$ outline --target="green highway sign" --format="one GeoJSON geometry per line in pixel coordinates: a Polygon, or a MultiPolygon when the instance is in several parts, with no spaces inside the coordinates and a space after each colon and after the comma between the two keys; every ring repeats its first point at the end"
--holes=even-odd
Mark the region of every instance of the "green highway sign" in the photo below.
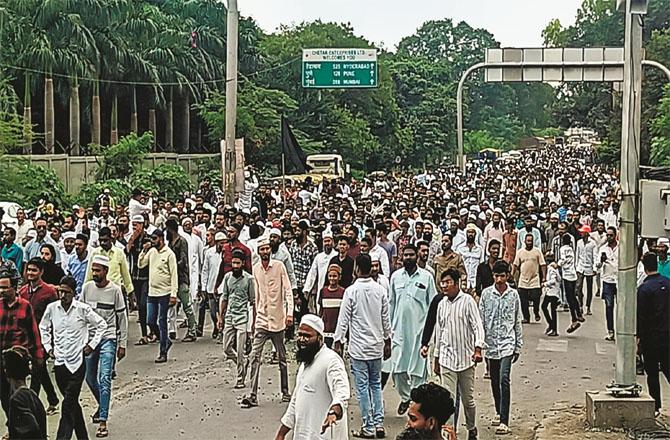
{"type": "Polygon", "coordinates": [[[302,63],[302,87],[307,88],[372,88],[378,86],[377,49],[304,49],[302,63]]]}

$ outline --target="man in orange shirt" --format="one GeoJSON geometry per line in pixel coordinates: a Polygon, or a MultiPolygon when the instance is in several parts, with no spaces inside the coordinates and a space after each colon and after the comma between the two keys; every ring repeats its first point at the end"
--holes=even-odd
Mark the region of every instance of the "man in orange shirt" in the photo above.
{"type": "Polygon", "coordinates": [[[284,343],[284,330],[293,324],[293,312],[294,308],[292,287],[284,264],[280,261],[271,259],[271,246],[268,238],[262,238],[257,242],[260,262],[253,266],[253,274],[256,285],[256,294],[255,298],[256,310],[256,318],[252,328],[254,335],[251,357],[251,371],[252,389],[250,394],[241,401],[242,408],[249,408],[258,406],[257,396],[260,370],[264,346],[267,340],[271,340],[279,359],[280,378],[281,382],[282,402],[289,403],[290,399],[288,384],[288,374],[286,356],[286,349],[284,343]]]}

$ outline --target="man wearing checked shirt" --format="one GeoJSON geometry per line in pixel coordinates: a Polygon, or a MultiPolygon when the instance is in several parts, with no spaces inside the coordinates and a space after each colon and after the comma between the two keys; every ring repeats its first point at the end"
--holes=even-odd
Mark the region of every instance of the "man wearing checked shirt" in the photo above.
{"type": "Polygon", "coordinates": [[[507,282],[510,270],[509,265],[506,261],[502,260],[495,263],[492,270],[495,284],[483,290],[479,305],[480,312],[485,334],[485,355],[490,363],[490,373],[492,392],[494,399],[496,411],[496,416],[491,423],[496,427],[496,434],[509,434],[509,429],[511,364],[518,360],[523,343],[522,336],[522,318],[520,298],[517,291],[509,286],[507,282]]]}

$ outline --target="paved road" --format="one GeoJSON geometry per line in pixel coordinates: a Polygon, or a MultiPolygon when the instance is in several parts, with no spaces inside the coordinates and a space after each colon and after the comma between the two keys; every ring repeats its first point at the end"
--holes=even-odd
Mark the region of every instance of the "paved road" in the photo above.
{"type": "MultiPolygon", "coordinates": [[[[261,371],[260,407],[249,410],[240,409],[237,402],[246,390],[233,390],[235,369],[231,361],[222,361],[221,347],[206,337],[192,344],[174,343],[169,363],[158,366],[153,363],[158,346],[130,347],[127,358],[118,364],[118,378],[114,381],[113,404],[109,426],[111,439],[225,439],[264,440],[273,438],[286,405],[280,403],[278,367],[265,364],[261,371]]],[[[594,302],[594,313],[577,333],[567,336],[564,331],[569,324],[569,313],[559,312],[560,338],[543,337],[544,322],[524,326],[525,344],[522,356],[512,369],[512,389],[511,438],[531,439],[544,413],[560,402],[583,405],[585,390],[598,390],[611,381],[614,371],[615,345],[603,340],[605,327],[602,301],[597,297],[594,302]]],[[[489,381],[482,378],[484,367],[479,366],[476,383],[478,422],[481,440],[495,438],[492,428],[486,425],[494,413],[489,381]]],[[[392,439],[403,427],[406,419],[395,414],[399,400],[394,389],[388,385],[384,392],[387,431],[392,439]]],[[[357,401],[352,397],[349,410],[350,428],[357,427],[360,422],[357,401]]],[[[85,383],[82,394],[87,421],[95,409],[85,383]]],[[[131,316],[131,341],[137,340],[139,331],[135,316],[131,316]]],[[[54,435],[59,416],[51,416],[49,420],[49,429],[54,435]]],[[[292,387],[296,363],[291,361],[290,366],[292,387]]],[[[670,400],[670,389],[664,383],[664,396],[670,400]]],[[[95,426],[90,423],[89,430],[93,438],[95,426]]],[[[465,438],[465,429],[461,426],[461,437],[465,438]]],[[[640,382],[646,385],[644,378],[640,377],[640,382]]]]}

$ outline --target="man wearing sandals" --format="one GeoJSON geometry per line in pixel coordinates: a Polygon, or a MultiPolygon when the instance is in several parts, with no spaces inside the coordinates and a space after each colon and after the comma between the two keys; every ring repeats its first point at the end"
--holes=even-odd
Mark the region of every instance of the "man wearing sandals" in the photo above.
{"type": "Polygon", "coordinates": [[[128,322],[125,303],[120,287],[107,279],[109,259],[99,254],[92,261],[92,273],[93,281],[86,283],[82,289],[81,301],[90,305],[96,313],[102,317],[107,323],[107,328],[98,346],[85,358],[86,364],[86,381],[99,406],[97,412],[92,417],[94,423],[100,423],[95,437],[107,437],[108,433],[107,423],[111,396],[112,372],[114,365],[114,357],[117,356],[119,361],[124,358],[127,344],[128,328],[128,322]]]}
{"type": "Polygon", "coordinates": [[[491,386],[496,410],[496,416],[491,424],[496,427],[496,434],[509,434],[510,389],[511,365],[518,360],[523,343],[522,336],[522,315],[519,294],[507,283],[510,270],[509,265],[506,261],[502,260],[495,263],[492,270],[495,284],[483,290],[479,305],[480,314],[484,328],[485,338],[485,354],[490,363],[491,386]]]}
{"type": "Polygon", "coordinates": [[[371,278],[372,258],[364,253],[356,257],[357,278],[353,285],[346,289],[343,297],[334,338],[336,352],[342,356],[342,344],[348,333],[349,339],[348,351],[351,361],[351,369],[353,374],[363,422],[362,429],[351,432],[355,438],[385,438],[384,421],[384,410],[381,381],[382,359],[387,360],[391,355],[391,328],[388,297],[385,289],[371,278]]]}
{"type": "Polygon", "coordinates": [[[268,238],[263,238],[258,240],[258,251],[261,261],[253,266],[253,274],[256,284],[255,292],[256,318],[252,327],[252,333],[254,333],[253,346],[251,354],[251,373],[252,389],[250,395],[242,400],[241,404],[244,409],[258,406],[257,395],[264,344],[270,339],[278,354],[282,397],[282,402],[288,403],[291,397],[289,393],[288,382],[288,373],[284,340],[284,330],[293,324],[293,292],[286,268],[281,261],[271,259],[271,246],[268,238]]]}

